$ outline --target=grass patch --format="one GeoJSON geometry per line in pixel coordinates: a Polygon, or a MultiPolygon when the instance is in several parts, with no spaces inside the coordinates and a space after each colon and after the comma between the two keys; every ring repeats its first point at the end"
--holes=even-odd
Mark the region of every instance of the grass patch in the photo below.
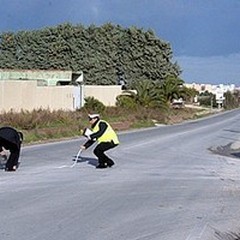
{"type": "MultiPolygon", "coordinates": [[[[53,111],[41,109],[35,110],[31,112],[27,111],[21,111],[20,113],[10,112],[0,114],[0,126],[10,126],[15,128],[19,131],[22,131],[24,135],[24,144],[59,139],[77,137],[81,135],[81,130],[88,126],[90,128],[87,115],[88,111],[83,108],[77,111],[53,111]]],[[[107,107],[102,114],[101,112],[101,118],[104,119],[110,123],[116,131],[127,130],[127,129],[153,127],[155,123],[166,124],[173,124],[189,119],[196,118],[197,114],[200,110],[192,109],[172,109],[167,112],[161,111],[160,109],[138,108],[134,110],[130,110],[120,107],[107,107]]]]}
{"type": "Polygon", "coordinates": [[[155,126],[155,123],[151,120],[139,120],[141,121],[137,121],[130,125],[131,128],[138,128],[136,129],[141,128],[151,127],[155,126]]]}

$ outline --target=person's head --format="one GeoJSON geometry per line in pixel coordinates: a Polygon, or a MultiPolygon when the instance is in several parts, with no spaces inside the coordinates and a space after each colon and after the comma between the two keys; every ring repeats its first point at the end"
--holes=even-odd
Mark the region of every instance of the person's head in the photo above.
{"type": "Polygon", "coordinates": [[[98,120],[99,120],[100,117],[99,114],[88,114],[88,118],[90,123],[92,124],[98,120]]]}

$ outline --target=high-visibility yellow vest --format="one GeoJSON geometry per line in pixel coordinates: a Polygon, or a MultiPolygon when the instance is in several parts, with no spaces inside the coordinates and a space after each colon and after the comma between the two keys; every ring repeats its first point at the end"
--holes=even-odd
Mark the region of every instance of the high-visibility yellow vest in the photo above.
{"type": "Polygon", "coordinates": [[[109,142],[113,141],[115,145],[116,144],[119,144],[119,141],[117,135],[110,125],[105,121],[103,120],[98,121],[97,123],[92,130],[94,133],[99,131],[99,123],[102,122],[106,123],[107,125],[107,127],[105,131],[102,136],[97,139],[97,140],[99,143],[104,142],[109,142]]]}

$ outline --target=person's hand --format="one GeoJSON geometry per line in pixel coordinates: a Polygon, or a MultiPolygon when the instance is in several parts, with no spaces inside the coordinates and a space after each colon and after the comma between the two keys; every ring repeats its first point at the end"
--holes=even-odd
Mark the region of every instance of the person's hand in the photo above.
{"type": "Polygon", "coordinates": [[[3,149],[0,153],[1,156],[6,156],[7,155],[5,151],[3,149]]]}
{"type": "Polygon", "coordinates": [[[86,148],[83,144],[82,146],[81,144],[80,149],[85,150],[86,148]]]}

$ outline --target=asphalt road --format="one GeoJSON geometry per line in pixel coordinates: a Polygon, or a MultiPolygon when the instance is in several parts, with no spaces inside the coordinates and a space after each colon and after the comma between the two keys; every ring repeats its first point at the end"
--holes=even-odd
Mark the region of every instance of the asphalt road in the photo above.
{"type": "Polygon", "coordinates": [[[235,232],[239,230],[240,210],[239,206],[240,192],[240,159],[236,157],[226,156],[214,153],[209,150],[228,145],[240,140],[240,109],[215,115],[201,120],[187,122],[172,126],[164,126],[138,131],[123,132],[119,134],[121,145],[114,149],[109,151],[109,155],[116,161],[117,165],[110,169],[95,169],[96,161],[91,148],[82,153],[82,158],[72,169],[71,166],[81,144],[86,140],[82,137],[74,140],[23,147],[20,167],[17,172],[0,172],[0,240],[199,240],[205,240],[216,239],[216,233],[235,232]]]}

